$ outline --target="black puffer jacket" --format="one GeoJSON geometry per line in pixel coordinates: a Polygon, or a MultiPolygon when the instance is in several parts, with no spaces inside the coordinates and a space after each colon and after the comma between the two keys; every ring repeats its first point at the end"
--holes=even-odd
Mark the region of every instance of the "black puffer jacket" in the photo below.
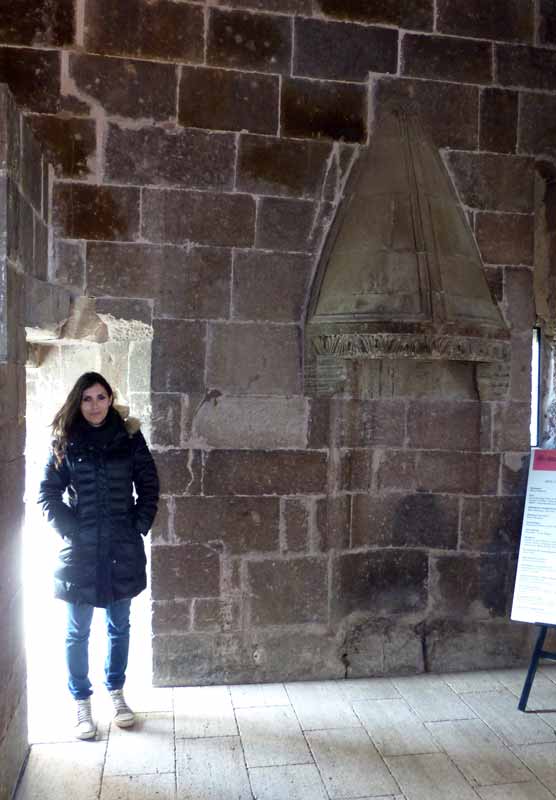
{"type": "Polygon", "coordinates": [[[137,422],[131,419],[125,423],[116,410],[110,409],[106,424],[110,435],[99,441],[84,420],[76,428],[69,440],[62,464],[57,468],[54,455],[50,456],[40,488],[39,501],[47,518],[64,540],[55,574],[55,596],[72,603],[86,603],[103,608],[115,600],[132,598],[146,587],[145,554],[142,536],[148,534],[157,510],[159,483],[155,464],[137,422]],[[64,502],[63,495],[67,488],[70,505],[64,502]],[[134,501],[133,486],[138,497],[134,501]]]}

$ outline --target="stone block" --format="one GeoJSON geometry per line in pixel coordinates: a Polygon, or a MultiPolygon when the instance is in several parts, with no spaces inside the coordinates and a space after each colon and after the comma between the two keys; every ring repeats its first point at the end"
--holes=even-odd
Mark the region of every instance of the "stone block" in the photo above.
{"type": "Polygon", "coordinates": [[[282,560],[249,561],[247,565],[249,593],[250,619],[252,625],[273,625],[319,623],[326,623],[328,619],[328,559],[314,556],[282,560]]]}
{"type": "Polygon", "coordinates": [[[532,352],[531,332],[526,330],[524,333],[512,336],[511,341],[512,356],[510,378],[510,399],[519,401],[529,402],[531,398],[531,392],[532,376],[531,372],[532,352]]]}
{"type": "Polygon", "coordinates": [[[249,131],[253,133],[268,134],[278,134],[279,88],[279,78],[275,76],[201,67],[193,68],[183,67],[179,87],[178,121],[185,126],[225,131],[249,131]]]}
{"type": "Polygon", "coordinates": [[[521,496],[525,495],[527,485],[530,453],[526,453],[505,453],[502,458],[501,491],[503,495],[517,495],[521,496]]]}
{"type": "Polygon", "coordinates": [[[0,23],[0,41],[7,44],[16,45],[58,47],[72,44],[74,35],[74,6],[72,0],[42,0],[38,2],[33,0],[7,5],[2,14],[2,19],[0,23]]]}
{"type": "Polygon", "coordinates": [[[65,289],[36,279],[29,275],[25,275],[25,304],[22,322],[28,328],[43,332],[43,337],[57,338],[60,334],[62,327],[70,315],[70,293],[65,289]]]}
{"type": "Polygon", "coordinates": [[[160,482],[160,489],[162,494],[189,495],[199,494],[201,488],[202,460],[200,451],[177,449],[168,449],[163,451],[154,451],[153,456],[155,460],[160,482]]]}
{"type": "Polygon", "coordinates": [[[191,434],[196,446],[236,449],[305,448],[307,439],[307,412],[304,397],[230,397],[222,396],[210,401],[204,401],[195,414],[191,434]]]}
{"type": "Polygon", "coordinates": [[[511,402],[495,404],[494,413],[494,449],[501,451],[526,451],[530,446],[530,425],[531,407],[529,402],[509,401],[511,402]]]}
{"type": "Polygon", "coordinates": [[[461,548],[468,551],[496,553],[506,552],[516,553],[519,547],[524,501],[522,496],[463,498],[461,529],[461,548]]]}
{"type": "Polygon", "coordinates": [[[207,453],[204,477],[204,492],[208,495],[297,495],[324,494],[326,490],[327,466],[327,454],[322,452],[285,450],[279,451],[248,451],[212,450],[207,453]]]}
{"type": "Polygon", "coordinates": [[[402,50],[401,54],[402,74],[406,75],[468,83],[482,84],[492,82],[492,47],[489,43],[444,36],[423,36],[407,33],[402,40],[402,50]]]}
{"type": "MultiPolygon", "coordinates": [[[[106,148],[106,175],[109,180],[119,183],[142,184],[154,184],[158,186],[183,186],[189,189],[232,189],[235,155],[235,139],[230,135],[177,128],[168,130],[152,127],[137,129],[125,128],[109,124],[106,148]]],[[[173,104],[172,115],[176,111],[173,104]]]]}
{"type": "Polygon", "coordinates": [[[38,215],[35,215],[34,226],[34,242],[33,246],[34,254],[34,267],[33,272],[35,276],[42,280],[48,280],[49,244],[49,235],[48,226],[42,221],[38,215]]]}
{"type": "Polygon", "coordinates": [[[533,265],[534,239],[534,216],[523,214],[477,213],[475,233],[483,260],[488,263],[510,265],[514,264],[533,265]]]}
{"type": "Polygon", "coordinates": [[[333,588],[331,592],[331,610],[332,618],[337,621],[354,612],[360,613],[372,611],[375,617],[394,614],[423,612],[427,605],[428,557],[423,551],[392,549],[340,554],[333,560],[333,588]]]}
{"type": "Polygon", "coordinates": [[[196,598],[193,604],[193,629],[206,632],[215,632],[239,630],[241,621],[241,606],[239,601],[234,599],[196,598]]]}
{"type": "Polygon", "coordinates": [[[504,309],[506,318],[514,332],[530,332],[535,324],[536,316],[533,288],[533,275],[532,270],[508,267],[505,271],[504,292],[504,309]]]}
{"type": "Polygon", "coordinates": [[[248,247],[253,244],[255,229],[255,203],[253,198],[244,194],[213,194],[209,192],[192,192],[173,190],[145,189],[143,193],[143,234],[146,239],[153,242],[186,243],[192,241],[200,244],[230,247],[248,247]],[[218,219],[218,225],[214,224],[214,219],[218,219]]]}
{"type": "Polygon", "coordinates": [[[494,88],[487,88],[482,91],[480,105],[480,149],[485,150],[506,153],[512,153],[516,151],[517,139],[518,106],[518,93],[494,88]]]}
{"type": "Polygon", "coordinates": [[[179,320],[167,320],[159,319],[154,321],[154,335],[152,353],[152,390],[160,392],[204,392],[206,336],[206,327],[204,323],[179,320]]]}
{"type": "Polygon", "coordinates": [[[192,607],[193,601],[189,598],[185,599],[180,599],[152,602],[152,625],[153,633],[157,636],[176,633],[178,634],[189,630],[191,626],[192,607]]]}
{"type": "Polygon", "coordinates": [[[21,159],[21,190],[23,194],[29,201],[34,210],[40,214],[42,206],[42,165],[41,148],[29,125],[24,123],[22,126],[21,144],[22,148],[21,159]]]}
{"type": "Polygon", "coordinates": [[[139,234],[139,208],[140,192],[137,188],[86,184],[60,183],[56,182],[53,189],[52,220],[56,233],[63,238],[116,241],[121,240],[135,240],[139,234]]]}
{"type": "Polygon", "coordinates": [[[60,117],[44,114],[42,115],[30,115],[26,118],[53,166],[57,176],[67,178],[85,178],[94,173],[96,164],[96,125],[94,120],[75,117],[60,117]]]}
{"type": "Polygon", "coordinates": [[[430,592],[432,612],[434,616],[471,619],[476,617],[485,619],[504,616],[508,613],[509,586],[510,570],[507,556],[494,555],[472,556],[465,554],[432,555],[430,566],[430,592]]]}
{"type": "Polygon", "coordinates": [[[503,268],[487,267],[484,270],[485,277],[491,294],[496,303],[499,304],[502,313],[501,307],[503,302],[504,288],[504,272],[503,268]]]}
{"type": "Polygon", "coordinates": [[[207,357],[207,385],[225,393],[244,394],[273,394],[282,396],[299,393],[300,388],[298,328],[293,325],[235,324],[211,323],[209,329],[209,341],[207,357]]]}
{"type": "Polygon", "coordinates": [[[124,6],[105,0],[99,0],[93,4],[87,4],[85,15],[85,46],[89,51],[117,55],[125,55],[199,63],[203,61],[204,45],[204,10],[199,6],[160,0],[154,4],[144,0],[132,0],[124,6]]]}
{"type": "MultiPolygon", "coordinates": [[[[234,7],[280,13],[291,14],[303,14],[309,16],[312,12],[312,0],[234,0],[234,7]]],[[[217,6],[229,6],[229,0],[215,0],[214,4],[217,6]]]]}
{"type": "Polygon", "coordinates": [[[379,125],[383,114],[400,105],[418,115],[420,120],[437,147],[447,147],[459,149],[477,149],[477,116],[479,104],[479,89],[473,86],[403,78],[381,78],[376,81],[374,100],[375,114],[375,129],[379,125]]]}
{"type": "Polygon", "coordinates": [[[209,12],[207,47],[207,60],[208,64],[232,68],[289,74],[290,69],[292,44],[291,37],[291,24],[289,20],[276,16],[250,13],[212,8],[209,12]]]}
{"type": "Polygon", "coordinates": [[[534,10],[532,5],[518,0],[493,0],[487,4],[479,0],[467,0],[464,14],[458,0],[438,0],[437,11],[437,27],[438,31],[464,37],[525,42],[531,42],[534,34],[534,10]]]}
{"type": "Polygon", "coordinates": [[[148,326],[152,326],[152,312],[151,303],[146,300],[120,299],[107,298],[95,298],[95,311],[100,315],[105,315],[117,320],[140,322],[148,326]]]}
{"type": "Polygon", "coordinates": [[[179,447],[181,442],[182,416],[182,395],[169,393],[151,393],[152,410],[151,423],[151,440],[153,444],[162,446],[179,447]]]}
{"type": "Polygon", "coordinates": [[[155,601],[185,598],[218,596],[220,589],[220,554],[211,547],[198,544],[182,544],[178,546],[159,545],[152,548],[151,556],[152,562],[152,596],[155,601]]]}
{"type": "Polygon", "coordinates": [[[444,672],[515,667],[523,667],[528,664],[531,651],[530,626],[511,623],[507,620],[457,620],[451,619],[431,622],[426,625],[426,642],[429,670],[436,672],[444,672]]]}
{"type": "Polygon", "coordinates": [[[82,242],[66,241],[55,236],[53,244],[54,250],[53,264],[54,266],[54,281],[63,285],[74,288],[82,292],[84,288],[85,272],[85,244],[82,242]]]}
{"type": "Polygon", "coordinates": [[[422,451],[417,454],[416,466],[417,484],[417,491],[460,494],[495,494],[497,490],[499,466],[499,459],[498,455],[462,452],[422,451]]]}
{"type": "Polygon", "coordinates": [[[367,81],[369,72],[386,73],[393,73],[397,72],[398,46],[398,36],[397,31],[385,28],[376,28],[346,23],[335,23],[322,20],[299,18],[295,23],[293,74],[299,76],[347,81],[367,81]]]}
{"type": "Polygon", "coordinates": [[[301,141],[249,135],[241,135],[237,171],[237,188],[241,191],[271,195],[307,198],[312,198],[321,191],[327,160],[330,154],[330,145],[322,142],[301,141]]]}
{"type": "Polygon", "coordinates": [[[159,500],[157,513],[151,529],[152,544],[157,545],[163,543],[167,543],[174,542],[173,527],[171,516],[170,504],[172,501],[169,497],[161,496],[159,500]]]}
{"type": "Polygon", "coordinates": [[[366,23],[381,23],[411,29],[432,30],[433,24],[433,0],[381,0],[377,2],[370,3],[366,0],[352,0],[349,4],[342,0],[318,0],[319,9],[324,15],[338,19],[366,23]]]}
{"type": "Polygon", "coordinates": [[[538,8],[539,18],[538,35],[540,44],[545,45],[552,46],[556,45],[556,9],[550,0],[541,0],[538,8]]]}
{"type": "Polygon", "coordinates": [[[234,319],[251,321],[300,322],[305,307],[308,288],[313,270],[312,257],[302,254],[252,251],[236,251],[234,261],[232,295],[232,315],[234,319]]]}
{"type": "Polygon", "coordinates": [[[495,54],[497,65],[497,74],[499,83],[503,86],[523,87],[548,91],[554,91],[556,87],[556,52],[550,49],[535,47],[526,47],[518,45],[496,45],[495,54]]]}
{"type": "Polygon", "coordinates": [[[367,135],[367,87],[356,84],[319,81],[296,78],[284,78],[282,83],[281,104],[281,129],[285,136],[304,138],[326,138],[342,140],[348,142],[365,142],[367,135]]]}
{"type": "Polygon", "coordinates": [[[328,415],[329,423],[322,428],[328,428],[326,443],[334,447],[357,448],[361,447],[366,448],[383,445],[392,446],[400,446],[404,443],[405,429],[405,403],[399,400],[363,400],[338,398],[332,400],[328,406],[321,406],[321,412],[328,415]]]}
{"type": "Polygon", "coordinates": [[[483,153],[479,154],[458,152],[449,152],[447,156],[449,166],[453,172],[454,179],[461,198],[466,205],[479,209],[527,213],[533,212],[534,196],[534,165],[532,159],[522,157],[483,153]]]}
{"type": "Polygon", "coordinates": [[[175,513],[174,522],[176,539],[181,542],[193,542],[205,544],[220,543],[227,554],[241,555],[247,553],[277,551],[279,544],[279,499],[271,497],[176,497],[175,502],[175,513]]]}
{"type": "Polygon", "coordinates": [[[546,94],[539,94],[523,92],[521,96],[521,104],[519,122],[519,148],[521,152],[535,154],[545,154],[552,157],[556,156],[556,131],[552,123],[556,109],[556,97],[546,94]]]}
{"type": "Polygon", "coordinates": [[[9,88],[13,94],[18,107],[37,113],[55,113],[60,110],[61,103],[60,96],[60,51],[54,49],[42,50],[34,48],[19,47],[15,48],[7,47],[0,47],[0,81],[8,84],[9,88]]]}
{"type": "MultiPolygon", "coordinates": [[[[376,451],[372,449],[352,449],[342,451],[341,456],[341,466],[340,489],[344,491],[355,492],[370,492],[373,480],[374,472],[373,461],[376,460],[375,453],[376,451]]],[[[377,453],[378,459],[382,458],[382,452],[377,453]]]]}
{"type": "Polygon", "coordinates": [[[351,496],[346,494],[333,495],[327,494],[327,496],[316,500],[316,521],[315,544],[321,552],[325,552],[348,549],[350,545],[351,525],[351,496]]]}
{"type": "Polygon", "coordinates": [[[423,402],[416,401],[409,405],[407,419],[407,446],[412,448],[452,450],[479,450],[481,438],[481,405],[476,402],[439,401],[423,402]]]}
{"type": "Polygon", "coordinates": [[[306,498],[283,498],[281,501],[281,517],[285,541],[282,548],[286,552],[301,552],[310,550],[311,522],[312,506],[306,498]]]}
{"type": "Polygon", "coordinates": [[[352,500],[352,523],[351,544],[352,548],[365,547],[422,547],[438,549],[456,549],[458,544],[459,498],[426,493],[416,494],[400,494],[396,493],[381,497],[365,494],[354,494],[352,500]]]}
{"type": "Polygon", "coordinates": [[[161,121],[166,121],[175,117],[177,82],[177,71],[174,65],[82,54],[70,55],[69,71],[79,93],[84,97],[89,97],[101,105],[109,115],[161,121]]]}
{"type": "Polygon", "coordinates": [[[398,620],[373,618],[370,614],[365,619],[347,620],[343,627],[342,659],[346,665],[346,677],[351,678],[386,675],[401,675],[425,672],[423,656],[423,637],[420,625],[403,624],[398,620]]]}
{"type": "Polygon", "coordinates": [[[315,243],[314,236],[314,226],[317,215],[317,205],[311,201],[269,197],[260,197],[257,218],[256,247],[269,250],[288,251],[312,251],[315,243]]]}

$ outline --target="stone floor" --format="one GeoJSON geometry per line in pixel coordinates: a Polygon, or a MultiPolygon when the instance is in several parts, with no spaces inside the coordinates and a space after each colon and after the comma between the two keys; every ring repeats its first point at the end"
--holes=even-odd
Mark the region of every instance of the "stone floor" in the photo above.
{"type": "Polygon", "coordinates": [[[94,694],[95,708],[100,722],[98,739],[93,742],[72,742],[68,705],[56,701],[42,725],[34,725],[35,742],[15,800],[253,800],[339,800],[372,798],[386,800],[548,800],[556,797],[556,665],[546,665],[539,670],[526,714],[516,709],[525,673],[512,670],[429,676],[244,686],[160,689],[129,685],[128,699],[140,713],[134,730],[120,730],[111,725],[105,696],[94,694]]]}

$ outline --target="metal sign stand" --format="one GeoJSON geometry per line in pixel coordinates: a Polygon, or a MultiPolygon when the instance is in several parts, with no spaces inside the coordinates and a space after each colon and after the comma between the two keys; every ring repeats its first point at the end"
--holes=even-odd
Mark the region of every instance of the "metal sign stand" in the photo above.
{"type": "Polygon", "coordinates": [[[549,627],[556,627],[556,625],[551,625],[536,623],[540,626],[538,635],[525,681],[518,705],[519,711],[525,711],[532,686],[538,665],[539,659],[543,658],[556,661],[556,652],[546,651],[543,648],[544,643],[549,627]]]}

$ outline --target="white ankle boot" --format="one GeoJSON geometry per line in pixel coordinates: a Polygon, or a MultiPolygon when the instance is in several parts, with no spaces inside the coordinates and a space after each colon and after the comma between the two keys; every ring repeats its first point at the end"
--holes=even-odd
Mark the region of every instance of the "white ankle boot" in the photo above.
{"type": "Polygon", "coordinates": [[[80,699],[76,700],[77,708],[77,719],[75,727],[75,734],[76,738],[84,740],[94,738],[96,734],[96,725],[93,720],[92,715],[90,698],[85,699],[80,699]]]}
{"type": "Polygon", "coordinates": [[[118,727],[124,728],[132,726],[135,721],[135,716],[133,712],[129,707],[125,701],[122,689],[109,691],[109,693],[113,703],[115,714],[113,720],[118,727]]]}

